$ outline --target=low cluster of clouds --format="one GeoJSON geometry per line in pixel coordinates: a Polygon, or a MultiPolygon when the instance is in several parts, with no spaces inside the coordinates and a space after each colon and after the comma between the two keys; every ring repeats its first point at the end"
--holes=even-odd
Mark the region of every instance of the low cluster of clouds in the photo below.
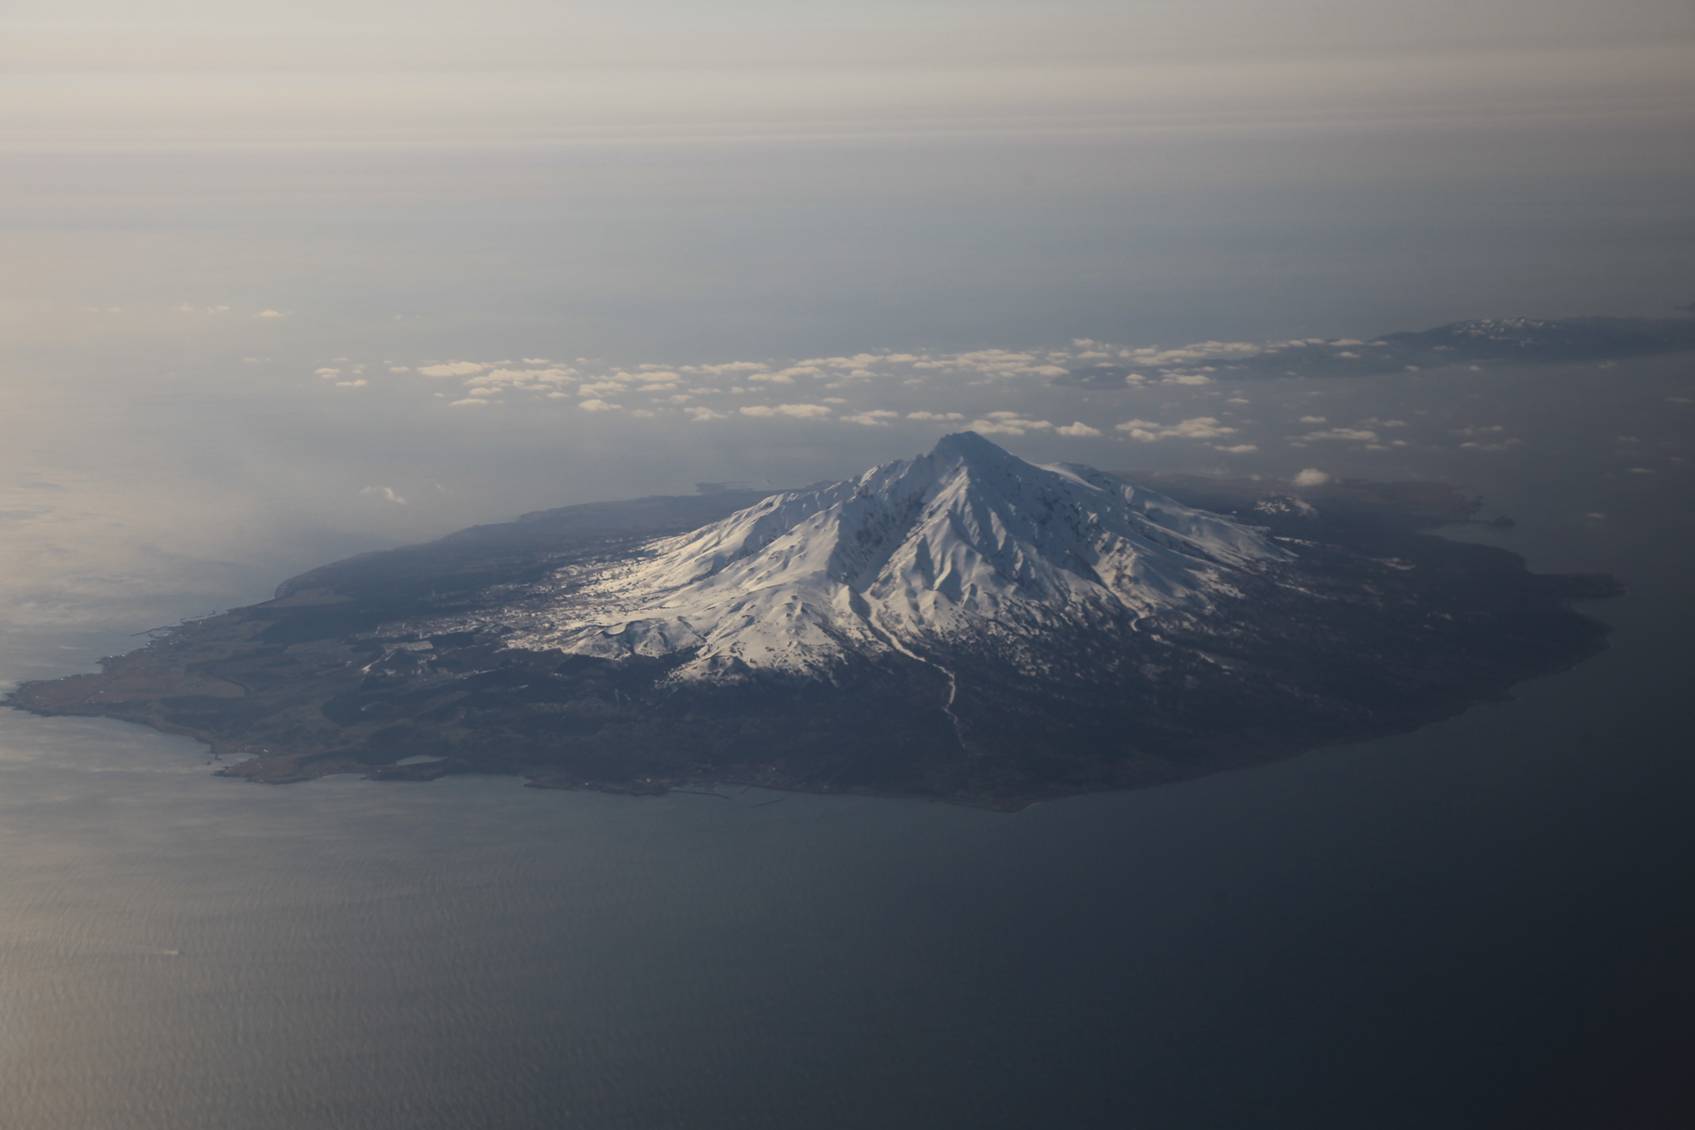
{"type": "MultiPolygon", "coordinates": [[[[684,404],[696,398],[760,397],[777,388],[838,392],[866,384],[902,387],[942,385],[980,387],[1061,382],[1092,387],[1134,388],[1165,385],[1183,389],[1211,385],[1220,373],[1251,363],[1263,370],[1282,356],[1310,356],[1316,351],[1330,358],[1345,358],[1388,343],[1316,338],[1263,342],[1210,340],[1174,348],[1124,346],[1083,338],[1062,347],[1021,350],[998,348],[952,352],[884,350],[776,361],[737,360],[692,364],[646,363],[620,367],[580,357],[568,362],[536,357],[496,361],[450,359],[386,366],[390,375],[459,383],[463,387],[452,403],[526,395],[621,404],[638,397],[663,403],[684,404]]],[[[825,402],[825,398],[784,396],[783,402],[825,402]]],[[[876,426],[874,421],[846,413],[854,423],[876,426]]]]}
{"type": "MultiPolygon", "coordinates": [[[[612,400],[639,397],[662,403],[684,404],[697,398],[763,397],[776,389],[810,388],[837,392],[863,382],[889,381],[914,387],[944,376],[979,382],[1059,379],[1069,375],[1069,351],[1013,351],[996,349],[947,354],[883,352],[817,357],[785,362],[733,361],[681,365],[646,363],[630,366],[609,366],[582,357],[566,363],[535,357],[490,362],[458,359],[438,360],[416,365],[386,364],[392,376],[458,382],[463,392],[457,399],[497,399],[526,394],[556,399],[612,400]]],[[[804,403],[786,397],[785,403],[804,403]]],[[[830,398],[817,397],[828,406],[830,398]]]]}
{"type": "MultiPolygon", "coordinates": [[[[567,360],[533,356],[493,361],[452,358],[411,363],[336,359],[315,371],[317,379],[340,390],[421,387],[448,409],[485,413],[503,406],[550,403],[569,411],[610,418],[672,420],[680,425],[725,426],[733,422],[875,430],[923,424],[1007,438],[1035,436],[1096,443],[1191,444],[1231,458],[1304,447],[1381,453],[1409,447],[1407,419],[1354,415],[1317,401],[1308,402],[1281,427],[1254,421],[1254,402],[1238,384],[1213,388],[1229,366],[1298,349],[1343,357],[1377,345],[1352,339],[1303,339],[1270,343],[1209,341],[1174,349],[1121,347],[1080,338],[1062,349],[943,352],[866,352],[792,360],[612,365],[581,357],[567,360]],[[1093,366],[1126,370],[1122,379],[1107,383],[1075,379],[1093,366]],[[1144,412],[1124,419],[1127,398],[1144,412]]],[[[1448,443],[1465,451],[1511,451],[1521,442],[1496,425],[1482,424],[1448,431],[1448,443]]],[[[1421,443],[1442,443],[1441,433],[1430,433],[1421,443]]]]}
{"type": "Polygon", "coordinates": [[[821,419],[832,415],[832,409],[829,405],[810,403],[782,403],[773,405],[745,405],[737,409],[740,415],[753,418],[763,418],[784,417],[794,419],[821,419]]]}
{"type": "Polygon", "coordinates": [[[1460,439],[1459,445],[1460,449],[1486,452],[1506,452],[1522,446],[1522,441],[1516,437],[1509,435],[1504,425],[1490,424],[1469,426],[1454,430],[1454,435],[1460,439]]]}
{"type": "Polygon", "coordinates": [[[1170,438],[1211,440],[1227,438],[1237,433],[1237,428],[1222,424],[1218,418],[1211,416],[1200,416],[1183,419],[1172,425],[1163,425],[1153,421],[1136,418],[1119,423],[1116,428],[1130,439],[1140,442],[1156,442],[1170,438]]]}
{"type": "MultiPolygon", "coordinates": [[[[228,304],[199,304],[185,301],[177,304],[174,308],[177,313],[191,315],[212,316],[242,313],[228,304]]],[[[266,307],[251,312],[250,316],[264,320],[281,320],[289,316],[286,312],[272,307],[266,307]]],[[[108,313],[121,313],[123,308],[116,305],[102,308],[94,307],[87,308],[93,311],[108,313]]]]}
{"type": "Polygon", "coordinates": [[[1331,425],[1327,417],[1315,415],[1301,416],[1299,422],[1313,428],[1289,440],[1292,446],[1305,447],[1314,444],[1332,444],[1355,445],[1366,450],[1385,451],[1409,446],[1409,441],[1388,434],[1408,426],[1407,421],[1393,418],[1368,417],[1347,425],[1331,425]]]}
{"type": "Polygon", "coordinates": [[[1235,439],[1240,429],[1236,426],[1225,423],[1215,416],[1206,415],[1184,418],[1170,425],[1140,418],[1134,418],[1118,423],[1115,430],[1128,440],[1140,443],[1154,443],[1171,439],[1208,441],[1214,450],[1231,455],[1253,454],[1260,450],[1258,444],[1235,439]]]}
{"type": "MultiPolygon", "coordinates": [[[[606,365],[584,357],[566,361],[540,357],[486,361],[451,358],[416,363],[354,363],[342,357],[317,369],[314,376],[339,390],[370,389],[373,379],[420,382],[450,409],[482,411],[522,399],[552,400],[586,413],[674,418],[704,425],[728,420],[829,421],[852,427],[885,428],[907,422],[951,425],[993,436],[1015,437],[1038,433],[1079,440],[1148,438],[1109,421],[1057,418],[1008,409],[968,412],[938,407],[892,407],[887,401],[934,397],[987,407],[1004,394],[1076,383],[1077,374],[1105,365],[1124,370],[1114,387],[1128,389],[1163,382],[1177,391],[1212,383],[1203,363],[1206,359],[1249,356],[1266,348],[1250,342],[1207,342],[1179,349],[1130,349],[1081,338],[1064,348],[1033,350],[986,349],[957,352],[865,352],[776,362],[741,360],[693,364],[606,365]]],[[[1227,437],[1236,430],[1212,420],[1213,433],[1197,431],[1197,421],[1187,420],[1170,428],[1147,425],[1155,437],[1227,437]]],[[[1237,454],[1255,450],[1255,445],[1234,441],[1219,448],[1237,454]]]]}
{"type": "Polygon", "coordinates": [[[1317,362],[1329,364],[1341,361],[1344,370],[1354,366],[1364,371],[1372,361],[1380,361],[1391,347],[1388,341],[1314,337],[1265,341],[1208,340],[1174,348],[1118,346],[1086,339],[1075,340],[1075,375],[1099,378],[1121,372],[1125,383],[1133,386],[1157,383],[1185,386],[1203,386],[1213,383],[1219,374],[1242,369],[1293,376],[1317,362]]]}
{"type": "MultiPolygon", "coordinates": [[[[1083,420],[1055,421],[1005,409],[973,416],[960,411],[927,408],[903,410],[877,405],[856,405],[850,396],[889,387],[909,397],[915,390],[950,389],[967,397],[973,388],[978,398],[1014,380],[1056,380],[1071,371],[1048,360],[1050,353],[984,350],[952,354],[878,353],[813,358],[782,365],[745,361],[684,365],[646,364],[620,368],[599,367],[582,358],[565,363],[537,357],[491,362],[452,359],[413,365],[384,362],[380,369],[393,380],[421,379],[432,384],[452,384],[453,392],[434,392],[451,409],[488,409],[520,396],[562,402],[590,414],[621,413],[641,417],[671,416],[695,424],[731,420],[826,421],[866,428],[882,428],[905,422],[953,425],[990,435],[1011,436],[1042,433],[1078,439],[1103,438],[1108,432],[1083,420]],[[804,384],[819,394],[805,399],[771,396],[775,392],[796,390],[804,384]]],[[[368,388],[370,366],[340,359],[315,371],[315,376],[341,389],[368,388]]]]}
{"type": "Polygon", "coordinates": [[[336,363],[317,368],[313,373],[316,378],[343,389],[358,389],[368,387],[369,381],[365,375],[366,365],[349,363],[346,358],[338,358],[336,363]]]}

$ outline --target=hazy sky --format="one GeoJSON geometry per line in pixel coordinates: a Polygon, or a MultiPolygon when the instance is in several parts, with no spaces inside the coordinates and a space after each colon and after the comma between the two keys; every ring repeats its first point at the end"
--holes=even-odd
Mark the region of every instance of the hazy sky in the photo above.
{"type": "Polygon", "coordinates": [[[23,146],[490,143],[592,137],[636,129],[650,136],[915,132],[938,129],[1033,133],[1056,129],[1215,128],[1261,122],[1436,121],[1687,114],[1695,14],[1685,0],[1638,0],[1605,6],[1578,0],[1440,0],[1414,5],[1375,0],[1006,3],[913,1],[831,5],[742,1],[710,5],[654,0],[614,3],[299,3],[246,10],[226,3],[76,4],[11,0],[0,45],[0,128],[10,144],[23,146]]]}
{"type": "Polygon", "coordinates": [[[1695,297],[1695,9],[1685,0],[1599,5],[1575,0],[1093,3],[498,3],[0,3],[0,624],[139,616],[157,594],[247,596],[315,559],[548,504],[683,488],[698,479],[803,480],[920,449],[948,428],[992,420],[1015,449],[1115,466],[1138,460],[1286,475],[1312,462],[1408,474],[1416,449],[1475,460],[1510,454],[1508,425],[1461,400],[1422,425],[1366,388],[1235,388],[1154,381],[1109,396],[1053,386],[1041,371],[1053,355],[1218,341],[1364,336],[1480,315],[1659,312],[1695,297]],[[831,361],[863,354],[866,379],[831,361]]]}

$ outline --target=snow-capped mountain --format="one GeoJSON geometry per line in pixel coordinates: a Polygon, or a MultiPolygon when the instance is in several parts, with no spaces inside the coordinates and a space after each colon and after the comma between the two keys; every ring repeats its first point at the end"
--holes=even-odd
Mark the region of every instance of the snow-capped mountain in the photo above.
{"type": "Polygon", "coordinates": [[[854,479],[770,497],[692,532],[649,542],[635,554],[568,567],[551,578],[541,599],[516,602],[502,611],[508,646],[608,658],[676,656],[672,680],[719,680],[759,670],[819,676],[850,659],[897,654],[919,662],[969,646],[1037,674],[1053,644],[1081,630],[1114,635],[1135,632],[1147,620],[1200,618],[1291,555],[1258,529],[1197,509],[1085,467],[1031,465],[973,432],[946,436],[926,455],[873,467],[854,479]]]}
{"type": "Polygon", "coordinates": [[[925,796],[1003,807],[1098,789],[1146,787],[1428,723],[1596,651],[1606,629],[1570,610],[1568,601],[1617,592],[1610,578],[1532,575],[1507,552],[1421,532],[1472,512],[1460,491],[1341,488],[1313,504],[1248,481],[1171,479],[1183,502],[1083,467],[1030,465],[973,434],[959,434],[919,457],[876,467],[849,481],[767,497],[707,495],[566,507],[320,568],[284,584],[273,601],[191,622],[92,674],[23,686],[11,700],[34,711],[123,717],[212,741],[233,775],[276,783],[348,771],[411,780],[465,772],[513,772],[545,786],[645,793],[720,783],[925,796]]]}

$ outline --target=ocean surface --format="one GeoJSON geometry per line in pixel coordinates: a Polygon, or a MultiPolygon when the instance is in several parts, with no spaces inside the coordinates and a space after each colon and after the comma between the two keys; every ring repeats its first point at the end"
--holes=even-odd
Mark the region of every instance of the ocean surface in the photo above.
{"type": "MultiPolygon", "coordinates": [[[[377,785],[346,777],[275,788],[213,778],[201,746],[121,724],[0,713],[0,1125],[38,1130],[373,1130],[394,1127],[1451,1127],[1661,1124],[1644,1113],[1677,1097],[1695,981],[1690,711],[1695,495],[1686,463],[1690,409],[1665,398],[1690,384],[1686,367],[1660,370],[1632,392],[1634,441],[1660,453],[1643,474],[1615,446],[1612,421],[1573,406],[1579,379],[1544,375],[1546,393],[1510,422],[1534,441],[1503,459],[1429,464],[1484,492],[1517,528],[1456,532],[1505,544],[1541,568],[1615,571],[1631,592],[1587,609],[1616,628],[1600,657],[1426,730],[1178,786],[1041,805],[1012,816],[909,801],[742,792],[639,798],[529,790],[506,778],[377,785]]],[[[84,634],[0,634],[0,680],[73,670],[135,641],[84,634]]]]}

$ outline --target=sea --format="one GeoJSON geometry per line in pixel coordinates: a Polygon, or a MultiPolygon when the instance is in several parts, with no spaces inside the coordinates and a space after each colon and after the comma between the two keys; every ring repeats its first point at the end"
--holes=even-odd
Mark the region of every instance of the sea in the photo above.
{"type": "MultiPolygon", "coordinates": [[[[1663,1115],[1691,1098],[1685,1077],[1695,994],[1695,766],[1692,762],[1695,494],[1684,462],[1691,409],[1665,397],[1690,383],[1685,365],[1639,395],[1635,440],[1595,439],[1595,413],[1575,407],[1617,377],[1534,375],[1497,395],[1536,441],[1497,460],[1454,449],[1425,468],[1464,479],[1517,525],[1448,531],[1505,545],[1542,570],[1608,570],[1629,585],[1625,597],[1584,606],[1615,629],[1602,655],[1427,729],[1169,787],[1044,803],[1013,815],[904,800],[744,791],[649,798],[535,790],[499,777],[377,784],[346,776],[275,788],[214,777],[204,746],[116,722],[0,714],[0,1126],[32,1130],[387,1130],[391,1128],[1328,1127],[1669,1126],[1663,1115]]],[[[77,670],[134,642],[121,635],[0,633],[0,680],[77,670]]]]}

